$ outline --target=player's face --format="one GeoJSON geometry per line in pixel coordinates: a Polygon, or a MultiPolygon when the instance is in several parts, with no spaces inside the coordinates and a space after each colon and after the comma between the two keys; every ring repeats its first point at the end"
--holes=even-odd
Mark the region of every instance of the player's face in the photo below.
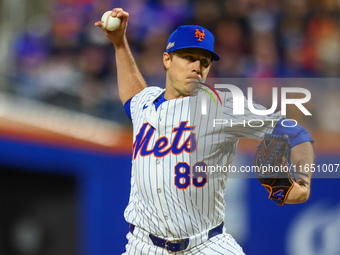
{"type": "Polygon", "coordinates": [[[189,96],[192,89],[191,85],[198,81],[199,82],[204,82],[209,72],[211,65],[211,55],[208,51],[200,49],[181,49],[183,50],[178,50],[173,53],[172,59],[168,53],[164,53],[163,59],[164,65],[167,71],[166,89],[165,96],[166,99],[171,99],[189,96]]]}

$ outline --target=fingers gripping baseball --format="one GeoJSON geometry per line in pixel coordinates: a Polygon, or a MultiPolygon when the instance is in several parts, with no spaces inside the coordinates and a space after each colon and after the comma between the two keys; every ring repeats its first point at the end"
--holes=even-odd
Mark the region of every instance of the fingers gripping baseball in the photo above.
{"type": "Polygon", "coordinates": [[[111,17],[115,17],[120,18],[121,22],[118,28],[112,31],[110,31],[104,28],[101,21],[97,21],[94,25],[101,28],[104,32],[109,40],[116,46],[118,46],[123,42],[126,31],[128,18],[129,18],[129,13],[125,12],[122,8],[114,8],[111,13],[111,17]]]}

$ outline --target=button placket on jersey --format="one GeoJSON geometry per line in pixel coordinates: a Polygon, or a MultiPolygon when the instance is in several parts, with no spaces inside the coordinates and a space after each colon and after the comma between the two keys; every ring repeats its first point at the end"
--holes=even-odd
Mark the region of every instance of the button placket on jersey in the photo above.
{"type": "Polygon", "coordinates": [[[165,110],[163,106],[161,104],[159,108],[158,123],[160,131],[160,136],[164,136],[165,134],[165,115],[164,117],[165,113],[165,110]]]}
{"type": "MultiPolygon", "coordinates": [[[[158,139],[163,136],[164,136],[164,130],[165,128],[164,123],[162,126],[162,113],[164,112],[162,106],[163,105],[161,105],[158,110],[160,110],[157,112],[158,116],[158,124],[159,136],[156,138],[158,139]]],[[[158,176],[162,174],[163,166],[163,158],[157,158],[156,161],[156,167],[158,175],[158,176]]],[[[157,187],[157,193],[160,194],[162,190],[162,188],[160,187],[157,187]]],[[[161,181],[163,179],[163,175],[161,179],[160,177],[161,181]]],[[[161,184],[157,185],[159,186],[161,184]]],[[[161,182],[157,182],[159,183],[161,182]]]]}
{"type": "Polygon", "coordinates": [[[163,170],[162,172],[163,166],[162,168],[163,159],[161,158],[156,158],[155,162],[156,172],[157,170],[158,182],[158,186],[156,187],[157,189],[157,193],[160,194],[162,193],[162,184],[161,180],[163,179],[163,170]]]}
{"type": "Polygon", "coordinates": [[[156,164],[157,174],[158,180],[157,182],[158,184],[156,188],[157,192],[159,198],[160,208],[162,208],[163,215],[163,219],[167,221],[169,218],[169,213],[167,209],[168,208],[167,205],[166,201],[164,188],[163,183],[164,179],[163,170],[163,162],[164,164],[163,158],[159,158],[155,160],[156,164]]]}
{"type": "MultiPolygon", "coordinates": [[[[164,164],[164,158],[157,158],[155,161],[157,171],[158,181],[158,186],[156,187],[157,193],[160,199],[161,208],[163,209],[163,219],[167,221],[169,218],[169,213],[167,210],[168,207],[166,201],[165,197],[165,193],[163,184],[164,178],[163,172],[164,164]]],[[[161,137],[165,136],[166,126],[165,119],[166,121],[166,115],[165,117],[166,112],[165,108],[161,105],[157,111],[158,115],[158,131],[159,129],[157,140],[161,137]]]]}

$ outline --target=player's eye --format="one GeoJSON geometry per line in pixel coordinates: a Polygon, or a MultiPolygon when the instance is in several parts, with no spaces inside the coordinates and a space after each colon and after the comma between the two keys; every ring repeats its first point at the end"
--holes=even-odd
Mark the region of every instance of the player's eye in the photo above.
{"type": "Polygon", "coordinates": [[[209,66],[208,65],[208,63],[206,59],[202,59],[201,61],[201,65],[205,67],[209,66]]]}
{"type": "Polygon", "coordinates": [[[207,59],[203,59],[202,58],[201,63],[202,66],[207,68],[210,64],[210,60],[209,62],[207,59]]]}
{"type": "Polygon", "coordinates": [[[188,55],[187,55],[183,58],[185,58],[192,62],[196,61],[196,58],[192,56],[188,55]]]}

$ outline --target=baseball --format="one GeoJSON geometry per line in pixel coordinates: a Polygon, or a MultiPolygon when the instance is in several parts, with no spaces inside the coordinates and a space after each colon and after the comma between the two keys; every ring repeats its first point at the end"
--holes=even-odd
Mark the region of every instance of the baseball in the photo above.
{"type": "Polygon", "coordinates": [[[120,26],[121,22],[121,20],[120,19],[116,17],[112,17],[111,14],[112,11],[106,11],[102,16],[101,21],[103,28],[104,28],[109,31],[111,31],[115,30],[120,26]]]}

